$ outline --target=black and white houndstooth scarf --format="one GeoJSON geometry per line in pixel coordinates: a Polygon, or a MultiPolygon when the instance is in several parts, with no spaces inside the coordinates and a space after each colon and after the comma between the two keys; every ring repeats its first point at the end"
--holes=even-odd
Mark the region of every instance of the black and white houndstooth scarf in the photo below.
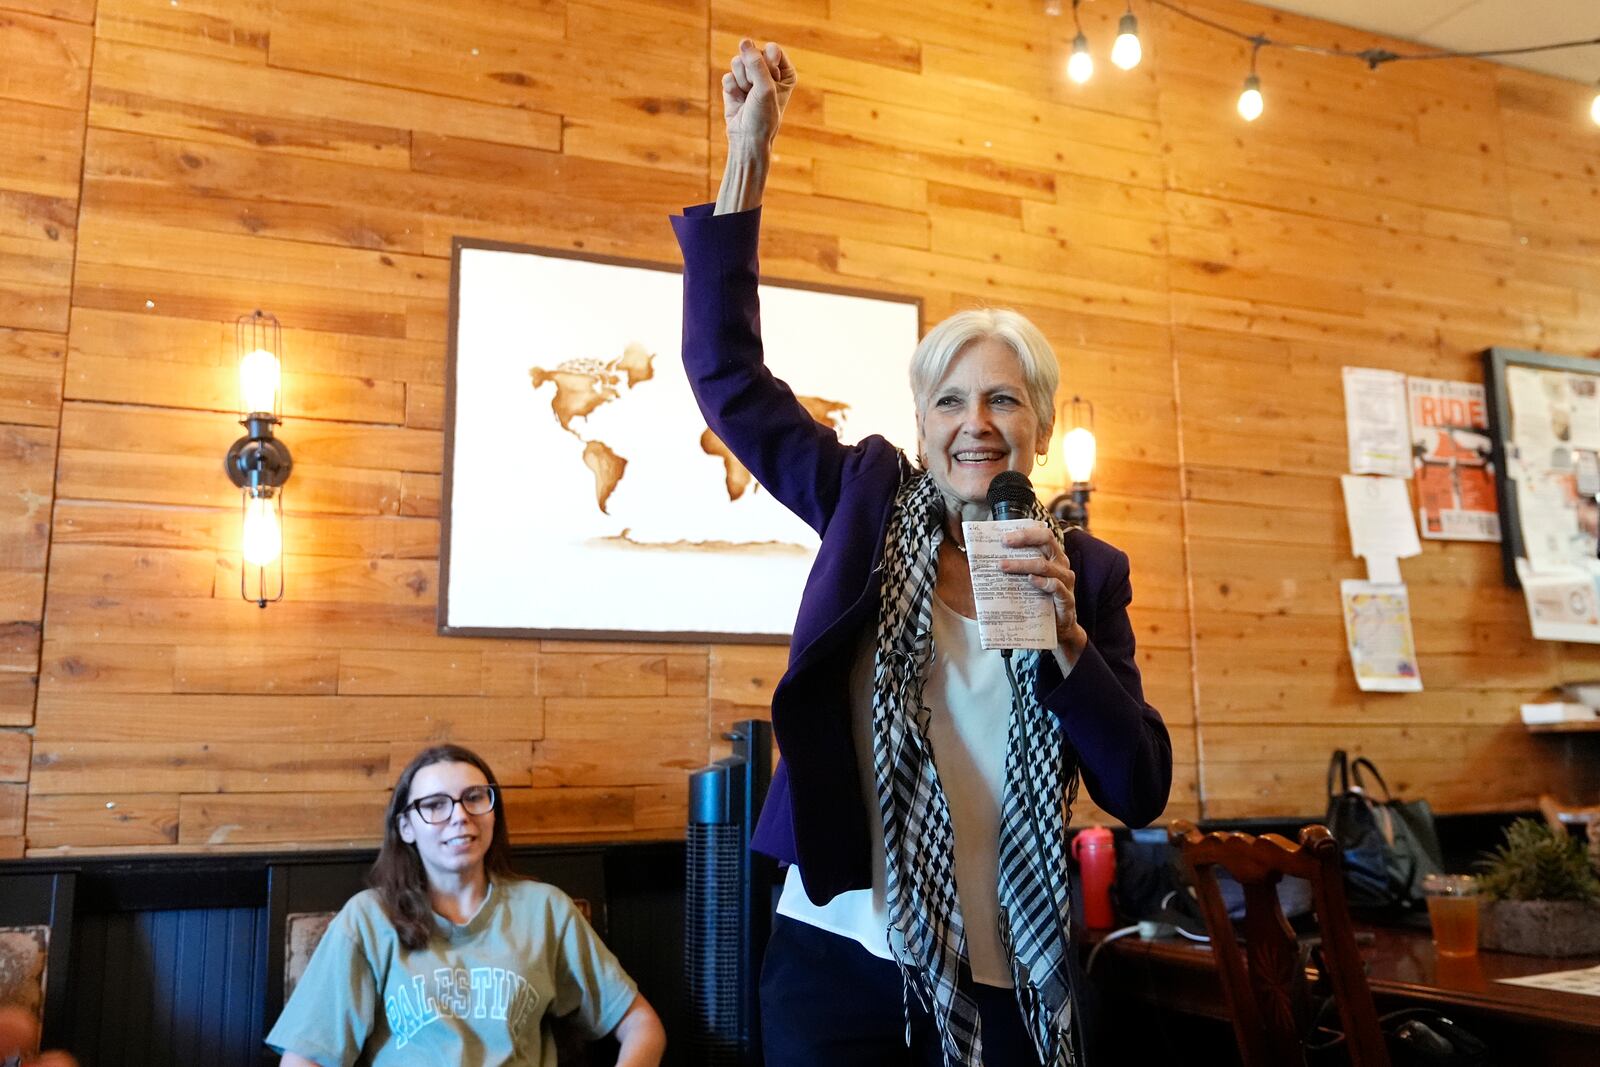
{"type": "MultiPolygon", "coordinates": [[[[921,699],[932,657],[931,606],[946,506],[931,477],[914,471],[902,478],[887,531],[874,670],[872,730],[875,783],[885,842],[890,945],[904,978],[906,1003],[913,994],[932,1015],[941,1036],[945,1067],[981,1067],[981,1034],[954,874],[954,840],[949,810],[928,740],[929,710],[921,699]]],[[[1066,766],[1065,748],[1056,717],[1040,706],[1034,690],[1038,651],[1014,653],[1022,700],[1013,699],[1004,769],[999,856],[999,922],[1022,1015],[1045,1067],[1075,1067],[1078,1062],[1072,1038],[1074,1024],[1067,953],[1070,899],[1064,832],[1078,784],[1077,768],[1066,766]]],[[[1035,517],[1047,522],[1060,538],[1063,529],[1035,503],[1035,517]]]]}

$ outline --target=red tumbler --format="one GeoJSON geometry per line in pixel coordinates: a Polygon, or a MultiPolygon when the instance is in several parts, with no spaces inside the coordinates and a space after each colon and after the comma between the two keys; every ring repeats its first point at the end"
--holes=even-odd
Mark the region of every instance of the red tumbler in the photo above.
{"type": "Polygon", "coordinates": [[[1115,865],[1113,835],[1109,829],[1098,825],[1081,830],[1072,841],[1072,853],[1079,866],[1084,906],[1084,921],[1087,928],[1100,929],[1114,926],[1114,913],[1111,897],[1111,887],[1115,865]]]}

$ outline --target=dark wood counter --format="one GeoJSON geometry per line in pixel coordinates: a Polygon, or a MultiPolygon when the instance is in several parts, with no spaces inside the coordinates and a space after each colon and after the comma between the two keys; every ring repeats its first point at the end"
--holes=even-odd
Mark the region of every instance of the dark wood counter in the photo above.
{"type": "MultiPolygon", "coordinates": [[[[1595,1064],[1600,1043],[1600,997],[1503,984],[1499,979],[1600,965],[1600,955],[1555,959],[1489,952],[1459,959],[1437,957],[1426,931],[1358,925],[1360,947],[1380,1013],[1416,1006],[1432,1007],[1465,1026],[1490,1044],[1507,1064],[1595,1064]]],[[[1183,1045],[1208,1033],[1215,1040],[1220,1032],[1212,1025],[1173,1039],[1172,1034],[1186,1026],[1182,1018],[1162,1018],[1154,1012],[1224,1022],[1229,1018],[1208,945],[1178,937],[1143,942],[1135,935],[1110,942],[1099,955],[1089,978],[1099,993],[1105,1015],[1120,1036],[1138,1029],[1161,1029],[1169,1046],[1183,1045]]],[[[1091,945],[1103,935],[1090,932],[1084,942],[1091,945]]]]}

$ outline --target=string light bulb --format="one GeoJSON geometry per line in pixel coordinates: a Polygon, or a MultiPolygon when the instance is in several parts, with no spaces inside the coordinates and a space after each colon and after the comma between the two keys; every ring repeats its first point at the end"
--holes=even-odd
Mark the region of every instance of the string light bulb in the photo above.
{"type": "Polygon", "coordinates": [[[1138,33],[1138,24],[1136,16],[1132,13],[1131,8],[1120,18],[1118,33],[1111,52],[1112,62],[1122,70],[1131,70],[1139,64],[1142,58],[1142,48],[1138,33]]]}
{"type": "Polygon", "coordinates": [[[1094,74],[1094,61],[1089,51],[1087,37],[1080,31],[1073,41],[1072,52],[1067,64],[1067,73],[1070,80],[1077,84],[1085,84],[1094,74]]]}
{"type": "Polygon", "coordinates": [[[1245,78],[1243,90],[1238,98],[1237,109],[1242,118],[1248,122],[1252,122],[1259,118],[1264,110],[1264,100],[1260,87],[1260,81],[1258,76],[1253,73],[1245,78]]]}
{"type": "Polygon", "coordinates": [[[1597,82],[1597,92],[1591,104],[1590,115],[1593,121],[1600,126],[1600,82],[1597,82]]]}
{"type": "Polygon", "coordinates": [[[1264,101],[1257,72],[1257,63],[1260,49],[1270,42],[1264,37],[1258,36],[1252,39],[1253,46],[1250,56],[1250,70],[1236,105],[1239,114],[1247,122],[1253,122],[1259,118],[1264,110],[1264,101]]]}

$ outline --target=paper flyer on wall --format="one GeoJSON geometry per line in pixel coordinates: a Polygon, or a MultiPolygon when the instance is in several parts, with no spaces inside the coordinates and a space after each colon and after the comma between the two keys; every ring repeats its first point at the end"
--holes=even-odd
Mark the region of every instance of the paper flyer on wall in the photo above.
{"type": "Polygon", "coordinates": [[[1537,572],[1554,572],[1579,564],[1595,555],[1594,500],[1581,498],[1577,493],[1575,469],[1570,468],[1524,468],[1514,484],[1526,558],[1537,572]]]}
{"type": "Polygon", "coordinates": [[[1405,585],[1382,585],[1347,578],[1341,582],[1341,594],[1347,641],[1357,684],[1362,691],[1413,692],[1423,688],[1417,663],[1409,611],[1408,593],[1405,585]]]}
{"type": "Polygon", "coordinates": [[[1572,567],[1585,568],[1595,559],[1600,537],[1600,400],[1593,377],[1530,367],[1508,367],[1505,375],[1515,441],[1507,443],[1508,475],[1512,482],[1524,552],[1533,573],[1563,575],[1572,567]]]}
{"type": "Polygon", "coordinates": [[[1418,513],[1422,536],[1427,539],[1498,542],[1501,537],[1484,386],[1474,383],[1410,377],[1407,384],[1418,513]]]}
{"type": "Polygon", "coordinates": [[[1343,367],[1342,371],[1347,424],[1350,472],[1378,474],[1408,479],[1412,474],[1405,391],[1405,376],[1397,372],[1369,368],[1343,367]]]}
{"type": "Polygon", "coordinates": [[[1341,475],[1341,483],[1353,555],[1363,557],[1409,558],[1421,554],[1421,547],[1404,482],[1394,478],[1341,475]]]}
{"type": "Polygon", "coordinates": [[[1528,560],[1519,558],[1516,562],[1517,573],[1523,588],[1533,636],[1537,639],[1592,643],[1600,643],[1600,590],[1596,587],[1600,574],[1600,562],[1588,561],[1583,565],[1541,572],[1534,569],[1528,560]]]}

